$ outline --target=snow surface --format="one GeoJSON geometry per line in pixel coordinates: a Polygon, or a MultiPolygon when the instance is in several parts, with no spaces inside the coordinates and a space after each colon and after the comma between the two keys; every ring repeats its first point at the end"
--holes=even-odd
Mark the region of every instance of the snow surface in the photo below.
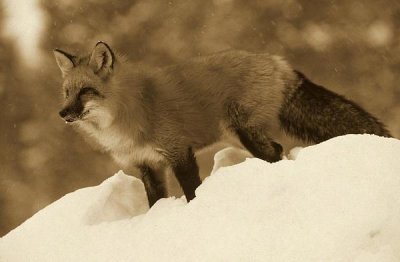
{"type": "Polygon", "coordinates": [[[214,157],[214,164],[211,173],[212,176],[218,170],[222,167],[225,167],[240,163],[244,161],[248,158],[251,158],[252,156],[249,152],[244,150],[232,147],[227,147],[217,152],[214,157]]]}
{"type": "Polygon", "coordinates": [[[169,198],[160,200],[149,211],[142,183],[136,178],[124,175],[121,171],[98,186],[79,190],[65,196],[39,212],[0,240],[0,261],[185,261],[291,261],[396,262],[400,261],[400,140],[367,135],[347,135],[296,151],[292,155],[295,160],[283,160],[273,164],[252,158],[234,166],[220,167],[235,161],[242,161],[245,154],[239,151],[237,159],[231,149],[217,154],[216,172],[205,180],[196,192],[197,197],[188,204],[182,199],[169,198]]]}

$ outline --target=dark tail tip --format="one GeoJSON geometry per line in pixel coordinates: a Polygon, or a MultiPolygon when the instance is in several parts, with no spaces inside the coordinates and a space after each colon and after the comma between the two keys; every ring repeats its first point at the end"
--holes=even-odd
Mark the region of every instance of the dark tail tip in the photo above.
{"type": "Polygon", "coordinates": [[[299,78],[300,83],[296,90],[286,97],[279,115],[281,125],[286,132],[305,141],[314,142],[318,143],[337,136],[348,134],[361,134],[365,133],[388,137],[392,137],[390,133],[380,121],[355,103],[339,95],[311,82],[302,73],[295,71],[299,78]]]}

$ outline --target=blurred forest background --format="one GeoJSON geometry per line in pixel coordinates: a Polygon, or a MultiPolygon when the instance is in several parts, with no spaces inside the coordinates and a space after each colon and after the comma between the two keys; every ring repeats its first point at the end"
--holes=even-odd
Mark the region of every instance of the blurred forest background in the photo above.
{"type": "MultiPolygon", "coordinates": [[[[40,42],[23,40],[23,36],[29,36],[30,26],[39,21],[29,15],[17,18],[24,23],[21,28],[9,23],[10,1],[0,0],[0,190],[0,236],[4,235],[42,208],[67,193],[83,187],[95,185],[116,172],[118,167],[109,156],[95,151],[76,133],[59,118],[58,113],[62,101],[61,90],[61,75],[53,57],[52,49],[60,48],[72,53],[90,51],[97,41],[103,40],[133,61],[138,61],[159,67],[181,61],[191,57],[228,49],[240,49],[257,52],[267,52],[285,56],[295,68],[303,72],[316,82],[355,101],[382,120],[396,137],[400,137],[400,1],[344,0],[321,1],[317,0],[182,0],[178,1],[156,0],[125,1],[95,0],[68,0],[14,1],[14,9],[27,8],[34,2],[37,8],[27,12],[41,12],[41,32],[35,33],[40,42]],[[19,30],[20,35],[14,36],[12,30],[19,30]]],[[[212,155],[200,156],[204,175],[212,162],[212,155]]]]}

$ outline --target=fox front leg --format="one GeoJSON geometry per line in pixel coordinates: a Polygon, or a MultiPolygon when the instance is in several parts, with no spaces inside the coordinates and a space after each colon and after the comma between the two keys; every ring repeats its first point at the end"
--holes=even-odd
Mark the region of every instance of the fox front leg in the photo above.
{"type": "Polygon", "coordinates": [[[141,173],[141,177],[144,184],[148,199],[149,205],[151,208],[158,200],[167,196],[166,189],[164,181],[162,181],[160,171],[152,168],[146,165],[143,165],[138,167],[141,173]]]}
{"type": "Polygon", "coordinates": [[[196,159],[191,147],[189,147],[186,152],[183,152],[179,154],[169,154],[168,160],[172,169],[185,195],[188,202],[194,198],[195,198],[195,191],[197,187],[201,184],[199,173],[199,169],[197,164],[196,159]]]}

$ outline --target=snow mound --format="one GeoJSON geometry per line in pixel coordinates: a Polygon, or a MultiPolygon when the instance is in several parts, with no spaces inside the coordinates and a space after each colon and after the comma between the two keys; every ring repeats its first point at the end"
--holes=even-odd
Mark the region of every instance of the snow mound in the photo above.
{"type": "Polygon", "coordinates": [[[244,161],[248,158],[251,158],[252,156],[249,152],[244,150],[232,147],[228,147],[226,148],[221,150],[215,154],[214,159],[214,165],[210,175],[212,175],[219,169],[222,167],[231,166],[237,164],[238,164],[244,161]]]}
{"type": "Polygon", "coordinates": [[[373,262],[400,262],[400,141],[392,138],[382,138],[370,135],[347,135],[296,151],[292,160],[283,160],[273,164],[256,159],[249,159],[235,166],[221,167],[233,159],[230,151],[221,154],[215,159],[223,163],[215,163],[219,170],[206,179],[196,192],[197,197],[188,204],[182,199],[169,198],[160,200],[145,214],[147,202],[141,182],[120,172],[96,187],[82,189],[67,195],[36,214],[0,240],[0,261],[242,261],[287,261],[373,262]]]}
{"type": "Polygon", "coordinates": [[[303,148],[304,147],[296,147],[292,149],[291,149],[287,157],[287,158],[291,160],[295,160],[297,157],[297,156],[299,153],[303,148]]]}
{"type": "Polygon", "coordinates": [[[132,217],[147,212],[149,208],[145,191],[143,184],[139,179],[125,175],[121,170],[117,174],[103,182],[98,188],[97,186],[96,195],[91,198],[90,204],[86,209],[84,213],[83,220],[88,224],[96,224],[107,221],[113,221],[132,217]]]}

